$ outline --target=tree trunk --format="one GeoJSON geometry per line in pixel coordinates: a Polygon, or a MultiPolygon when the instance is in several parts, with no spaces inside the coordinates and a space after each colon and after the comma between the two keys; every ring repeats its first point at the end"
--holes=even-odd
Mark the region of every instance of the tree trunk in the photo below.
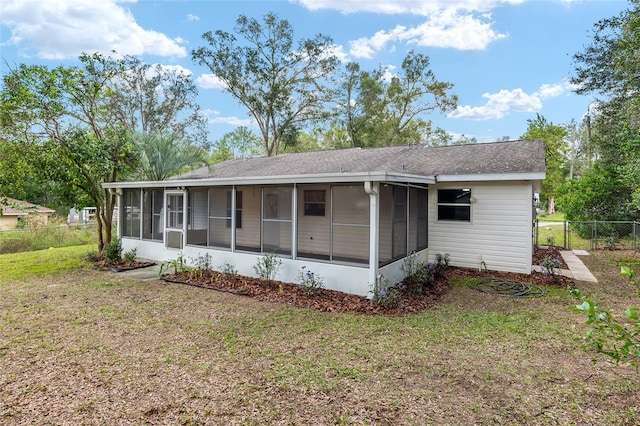
{"type": "Polygon", "coordinates": [[[549,196],[551,197],[548,197],[547,211],[547,214],[551,215],[555,213],[556,212],[555,205],[555,201],[553,196],[549,196]]]}

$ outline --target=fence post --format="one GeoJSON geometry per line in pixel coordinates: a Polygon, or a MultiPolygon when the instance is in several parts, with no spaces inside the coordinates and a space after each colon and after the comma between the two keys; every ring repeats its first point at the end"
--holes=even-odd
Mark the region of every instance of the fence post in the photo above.
{"type": "Polygon", "coordinates": [[[570,249],[570,248],[567,243],[567,221],[563,221],[563,247],[566,249],[570,249]]]}
{"type": "Polygon", "coordinates": [[[539,219],[536,218],[535,220],[534,237],[534,245],[537,249],[538,245],[539,227],[539,219]]]}

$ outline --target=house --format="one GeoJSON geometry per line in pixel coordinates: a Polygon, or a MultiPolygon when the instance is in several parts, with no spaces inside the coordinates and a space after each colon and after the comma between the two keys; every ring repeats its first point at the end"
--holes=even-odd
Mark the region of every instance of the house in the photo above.
{"type": "Polygon", "coordinates": [[[231,160],[157,182],[117,182],[103,185],[119,195],[118,234],[122,239],[124,251],[136,248],[138,256],[159,261],[174,259],[181,254],[190,262],[207,253],[212,256],[214,267],[232,263],[241,275],[255,275],[253,267],[264,253],[275,253],[283,260],[277,279],[294,283],[303,265],[322,277],[327,288],[368,296],[373,287],[387,280],[392,283],[403,279],[403,260],[412,253],[421,261],[432,261],[438,253],[449,253],[451,265],[530,274],[532,254],[533,195],[545,175],[545,154],[543,142],[539,140],[517,141],[438,147],[420,145],[294,153],[270,157],[231,160]]]}
{"type": "Polygon", "coordinates": [[[0,197],[0,230],[13,229],[20,227],[21,222],[27,219],[39,225],[47,225],[48,221],[49,215],[55,213],[55,210],[44,207],[27,202],[10,198],[0,197]]]}

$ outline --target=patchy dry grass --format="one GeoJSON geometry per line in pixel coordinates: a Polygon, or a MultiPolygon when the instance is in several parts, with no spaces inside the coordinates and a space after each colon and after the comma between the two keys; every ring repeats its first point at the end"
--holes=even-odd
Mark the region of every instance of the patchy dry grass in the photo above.
{"type": "MultiPolygon", "coordinates": [[[[564,291],[555,289],[542,299],[501,299],[471,290],[460,280],[435,308],[418,315],[395,317],[331,314],[255,301],[250,298],[158,281],[132,281],[112,273],[79,268],[60,274],[3,277],[0,281],[0,423],[19,424],[465,424],[640,424],[640,374],[626,366],[614,367],[602,359],[594,365],[589,354],[580,349],[584,318],[570,311],[575,302],[564,291]]],[[[635,301],[626,281],[617,278],[619,263],[612,253],[585,259],[602,284],[577,283],[583,291],[621,308],[635,301]]],[[[0,256],[3,268],[8,257],[0,256]]]]}

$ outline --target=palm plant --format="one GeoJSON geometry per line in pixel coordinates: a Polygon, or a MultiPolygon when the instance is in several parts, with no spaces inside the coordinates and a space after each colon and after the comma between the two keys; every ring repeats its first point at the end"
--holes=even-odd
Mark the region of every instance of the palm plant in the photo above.
{"type": "Polygon", "coordinates": [[[140,166],[137,175],[138,178],[152,181],[158,181],[166,179],[183,171],[188,168],[193,169],[197,167],[207,165],[207,153],[203,148],[196,146],[185,140],[177,139],[171,135],[160,133],[151,133],[149,134],[141,134],[136,139],[136,145],[140,154],[140,166]]]}

